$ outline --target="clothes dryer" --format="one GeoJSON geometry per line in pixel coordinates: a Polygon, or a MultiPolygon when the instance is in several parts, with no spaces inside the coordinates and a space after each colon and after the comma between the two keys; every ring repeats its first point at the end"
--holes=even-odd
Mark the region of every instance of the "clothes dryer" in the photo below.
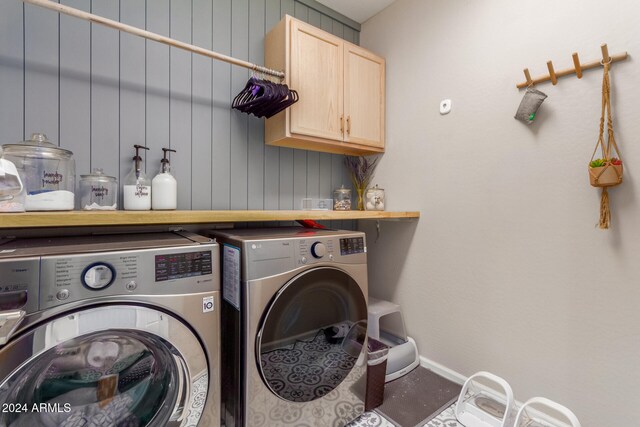
{"type": "Polygon", "coordinates": [[[223,390],[223,417],[227,426],[274,426],[279,425],[342,426],[357,418],[364,410],[366,371],[367,273],[365,235],[359,232],[294,228],[236,230],[212,233],[222,245],[223,303],[223,353],[222,360],[223,390]]]}

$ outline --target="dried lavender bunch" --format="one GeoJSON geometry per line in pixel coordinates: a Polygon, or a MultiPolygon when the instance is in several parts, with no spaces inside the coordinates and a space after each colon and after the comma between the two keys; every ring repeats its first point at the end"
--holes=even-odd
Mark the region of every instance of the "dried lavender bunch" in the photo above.
{"type": "Polygon", "coordinates": [[[345,156],[344,162],[350,173],[353,185],[357,188],[367,188],[373,178],[375,169],[378,163],[379,157],[361,157],[345,156]]]}

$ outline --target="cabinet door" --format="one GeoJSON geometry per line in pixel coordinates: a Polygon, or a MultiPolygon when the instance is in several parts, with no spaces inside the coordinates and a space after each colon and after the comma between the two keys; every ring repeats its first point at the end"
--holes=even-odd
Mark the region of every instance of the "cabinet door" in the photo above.
{"type": "Polygon", "coordinates": [[[299,101],[291,107],[290,133],[299,134],[336,140],[343,140],[343,46],[344,42],[340,39],[310,25],[294,20],[291,25],[291,60],[290,64],[291,88],[296,90],[299,94],[299,101]]]}
{"type": "Polygon", "coordinates": [[[346,125],[345,141],[365,145],[384,148],[385,72],[385,60],[360,47],[345,42],[344,55],[344,67],[345,71],[344,82],[345,89],[344,110],[346,125]]]}

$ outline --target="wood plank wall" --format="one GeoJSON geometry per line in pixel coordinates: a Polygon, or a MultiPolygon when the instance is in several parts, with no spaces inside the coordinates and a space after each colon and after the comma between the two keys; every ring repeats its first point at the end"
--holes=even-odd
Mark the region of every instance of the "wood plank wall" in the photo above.
{"type": "MultiPolygon", "coordinates": [[[[230,109],[231,100],[245,86],[249,71],[110,29],[13,0],[1,0],[0,5],[0,144],[20,141],[36,131],[43,132],[54,142],[74,152],[77,177],[98,167],[122,180],[130,170],[134,144],[143,144],[150,148],[145,157],[147,174],[152,177],[158,172],[163,146],[177,149],[170,159],[179,185],[178,198],[179,209],[298,209],[303,197],[331,198],[333,189],[350,183],[342,162],[342,156],[267,146],[263,142],[263,120],[230,109]]],[[[355,43],[359,43],[359,31],[337,19],[311,7],[295,0],[59,0],[64,4],[256,63],[263,63],[263,37],[286,13],[355,43]]],[[[350,227],[354,224],[350,221],[331,225],[350,227]]]]}

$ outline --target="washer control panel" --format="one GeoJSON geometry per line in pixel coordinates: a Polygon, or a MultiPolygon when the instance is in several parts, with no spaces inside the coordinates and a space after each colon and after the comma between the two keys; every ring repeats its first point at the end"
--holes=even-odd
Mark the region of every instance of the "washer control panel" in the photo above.
{"type": "Polygon", "coordinates": [[[217,244],[204,244],[193,246],[135,250],[74,255],[48,256],[41,258],[39,307],[43,309],[75,301],[106,296],[129,295],[168,295],[219,290],[219,283],[213,278],[219,271],[219,253],[217,244]]]}

